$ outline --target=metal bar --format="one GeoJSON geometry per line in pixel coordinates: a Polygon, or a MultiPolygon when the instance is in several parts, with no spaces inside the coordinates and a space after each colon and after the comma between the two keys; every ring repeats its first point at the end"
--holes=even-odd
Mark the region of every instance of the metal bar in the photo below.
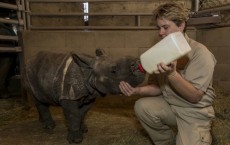
{"type": "Polygon", "coordinates": [[[25,1],[23,0],[21,0],[22,9],[24,10],[22,13],[22,18],[24,23],[23,28],[25,30],[27,30],[26,15],[25,12],[26,8],[25,5],[25,1]]]}
{"type": "Polygon", "coordinates": [[[12,36],[0,35],[0,40],[9,40],[18,41],[18,36],[12,36]]]}
{"type": "Polygon", "coordinates": [[[199,4],[200,0],[196,0],[193,2],[195,2],[194,6],[195,4],[194,9],[195,13],[196,12],[200,11],[199,10],[200,5],[199,4]]]}
{"type": "Polygon", "coordinates": [[[0,52],[22,52],[22,51],[21,47],[0,47],[0,52]]]}
{"type": "MultiPolygon", "coordinates": [[[[19,31],[20,31],[24,28],[22,26],[24,25],[20,25],[20,21],[22,21],[23,23],[21,11],[18,10],[17,13],[17,17],[19,24],[19,31]]],[[[20,2],[21,1],[17,0],[16,3],[18,7],[19,10],[19,8],[22,9],[21,5],[20,7],[20,2]]]]}
{"type": "Polygon", "coordinates": [[[140,16],[138,15],[139,16],[135,16],[135,22],[136,26],[141,26],[140,16]]]}
{"type": "Polygon", "coordinates": [[[9,19],[1,18],[0,17],[0,22],[5,23],[18,24],[19,24],[18,20],[9,19]]]}
{"type": "Polygon", "coordinates": [[[208,29],[212,28],[225,27],[229,27],[230,25],[230,24],[213,24],[209,25],[202,25],[195,27],[198,29],[208,29]]]}
{"type": "Polygon", "coordinates": [[[145,26],[140,27],[134,26],[61,26],[49,27],[45,26],[43,27],[35,26],[31,26],[30,29],[33,30],[133,30],[139,29],[141,30],[156,29],[158,28],[153,26],[149,26],[143,27],[145,26]]]}
{"type": "Polygon", "coordinates": [[[230,10],[230,4],[229,4],[222,6],[213,8],[205,9],[198,11],[197,14],[201,14],[206,13],[219,11],[230,10]]]}
{"type": "Polygon", "coordinates": [[[91,16],[152,16],[152,13],[30,13],[30,16],[82,16],[86,15],[91,16]]]}
{"type": "Polygon", "coordinates": [[[4,3],[2,2],[0,2],[0,8],[5,8],[9,9],[18,10],[18,9],[17,5],[4,3]]]}
{"type": "MultiPolygon", "coordinates": [[[[31,26],[30,20],[31,22],[30,17],[29,13],[26,13],[26,25],[28,29],[31,27],[31,26]]],[[[31,10],[30,9],[30,4],[28,0],[24,1],[26,2],[25,5],[26,12],[27,11],[31,10]]]]}
{"type": "Polygon", "coordinates": [[[204,17],[194,18],[190,18],[188,21],[188,25],[196,25],[205,24],[216,23],[220,23],[221,21],[221,17],[219,16],[214,16],[216,17],[213,16],[211,17],[204,17]]]}
{"type": "MultiPolygon", "coordinates": [[[[50,3],[65,2],[81,2],[79,3],[88,2],[133,2],[135,1],[127,0],[27,0],[30,2],[39,2],[50,3]]],[[[153,2],[151,0],[147,0],[143,1],[139,0],[141,1],[138,0],[134,2],[153,2]]]]}
{"type": "MultiPolygon", "coordinates": [[[[139,26],[141,27],[135,26],[63,26],[49,27],[45,26],[43,27],[35,26],[31,26],[30,29],[33,30],[155,30],[159,29],[155,26],[139,26]]],[[[191,27],[186,28],[189,30],[192,29],[192,30],[195,28],[191,27]]]]}
{"type": "Polygon", "coordinates": [[[23,25],[23,20],[21,19],[17,20],[13,19],[10,19],[0,18],[0,22],[4,23],[8,23],[13,24],[23,25]]]}
{"type": "MultiPolygon", "coordinates": [[[[19,63],[19,72],[21,78],[23,76],[21,76],[23,73],[23,69],[25,68],[24,55],[23,49],[24,47],[22,39],[22,32],[21,30],[18,34],[18,38],[19,38],[18,44],[21,48],[21,53],[18,53],[19,63]]],[[[28,100],[29,96],[28,95],[24,85],[23,86],[23,82],[24,84],[23,79],[20,79],[21,83],[21,91],[22,103],[27,107],[29,106],[29,102],[28,100]]]]}

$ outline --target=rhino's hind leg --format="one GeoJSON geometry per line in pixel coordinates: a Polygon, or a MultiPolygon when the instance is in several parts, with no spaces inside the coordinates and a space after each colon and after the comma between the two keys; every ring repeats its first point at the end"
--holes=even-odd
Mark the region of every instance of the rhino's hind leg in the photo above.
{"type": "Polygon", "coordinates": [[[56,125],[52,117],[49,109],[49,105],[45,104],[44,104],[40,102],[36,99],[35,100],[35,104],[39,114],[39,119],[42,124],[43,124],[43,128],[46,129],[51,129],[55,128],[56,125]]]}
{"type": "Polygon", "coordinates": [[[67,100],[62,100],[61,103],[62,109],[63,107],[64,114],[66,118],[68,126],[68,134],[67,139],[69,143],[78,143],[82,142],[83,138],[83,134],[80,127],[81,123],[81,116],[79,106],[79,101],[67,100]]]}

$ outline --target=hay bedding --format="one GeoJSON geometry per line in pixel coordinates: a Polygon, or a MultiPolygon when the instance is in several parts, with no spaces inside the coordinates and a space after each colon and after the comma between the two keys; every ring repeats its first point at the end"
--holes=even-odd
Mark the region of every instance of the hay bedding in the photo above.
{"type": "Polygon", "coordinates": [[[217,98],[215,99],[214,103],[214,107],[216,114],[216,118],[213,122],[212,132],[213,136],[213,145],[230,145],[230,104],[230,91],[227,91],[223,89],[215,87],[216,89],[217,98]]]}
{"type": "MultiPolygon", "coordinates": [[[[84,134],[84,141],[79,145],[148,145],[152,145],[147,134],[136,119],[133,110],[134,101],[139,97],[111,96],[106,96],[108,97],[98,99],[92,109],[87,113],[86,121],[89,131],[88,133],[84,134]]],[[[25,109],[21,102],[20,96],[6,99],[0,99],[0,144],[5,145],[69,145],[66,139],[66,134],[67,132],[64,117],[60,107],[51,107],[51,111],[57,125],[53,131],[45,132],[41,127],[41,125],[38,121],[38,115],[35,108],[25,109]]],[[[213,126],[212,130],[214,138],[213,145],[230,145],[230,92],[217,88],[216,91],[217,97],[214,103],[217,119],[213,122],[213,126]]]]}

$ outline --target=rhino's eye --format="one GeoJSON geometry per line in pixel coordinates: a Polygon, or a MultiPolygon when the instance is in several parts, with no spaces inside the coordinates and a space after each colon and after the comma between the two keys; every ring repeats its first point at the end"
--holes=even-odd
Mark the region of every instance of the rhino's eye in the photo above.
{"type": "Polygon", "coordinates": [[[117,67],[116,66],[112,66],[111,71],[111,73],[116,74],[117,70],[117,67]]]}
{"type": "Polygon", "coordinates": [[[114,70],[110,71],[114,74],[116,73],[116,70],[114,70]]]}
{"type": "Polygon", "coordinates": [[[135,63],[133,63],[132,62],[131,67],[135,67],[135,63]]]}
{"type": "Polygon", "coordinates": [[[136,65],[137,64],[133,63],[131,65],[131,70],[134,71],[136,67],[136,65]]]}

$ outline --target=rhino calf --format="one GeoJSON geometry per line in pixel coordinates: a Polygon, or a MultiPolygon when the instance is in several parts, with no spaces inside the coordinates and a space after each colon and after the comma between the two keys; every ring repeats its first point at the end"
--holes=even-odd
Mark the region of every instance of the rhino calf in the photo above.
{"type": "Polygon", "coordinates": [[[66,54],[61,54],[43,51],[38,53],[25,64],[25,74],[24,78],[29,90],[30,90],[34,97],[36,107],[39,113],[39,118],[45,129],[52,129],[55,127],[55,123],[51,116],[49,109],[49,105],[60,105],[63,109],[64,114],[67,121],[68,131],[67,139],[69,143],[80,143],[83,139],[83,133],[87,132],[87,128],[84,122],[85,115],[95,100],[96,97],[100,96],[104,96],[107,94],[117,94],[121,93],[119,87],[119,81],[126,81],[133,86],[136,86],[144,81],[145,75],[142,69],[137,69],[140,67],[139,60],[133,57],[124,57],[115,61],[103,53],[103,51],[97,48],[95,57],[84,54],[76,54],[72,53],[66,54]]]}

